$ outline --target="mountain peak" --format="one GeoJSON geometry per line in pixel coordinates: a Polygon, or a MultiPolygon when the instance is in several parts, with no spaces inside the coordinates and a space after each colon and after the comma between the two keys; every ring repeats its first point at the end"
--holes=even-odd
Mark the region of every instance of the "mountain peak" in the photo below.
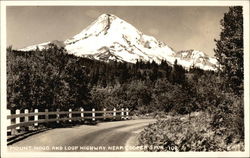
{"type": "MultiPolygon", "coordinates": [[[[97,18],[97,20],[100,19],[107,19],[111,18],[114,19],[118,18],[118,17],[112,14],[106,13],[102,14],[97,18]]],[[[120,19],[120,18],[119,17],[119,19],[120,19]]]]}
{"type": "Polygon", "coordinates": [[[73,43],[82,39],[85,39],[91,36],[97,36],[101,34],[102,33],[106,35],[112,23],[117,20],[122,21],[121,19],[114,15],[105,13],[105,14],[100,15],[99,17],[86,28],[72,38],[68,40],[64,41],[67,43],[73,43]]]}
{"type": "Polygon", "coordinates": [[[192,67],[190,66],[198,67],[204,70],[217,70],[218,66],[219,65],[217,60],[214,58],[210,57],[206,54],[201,51],[192,49],[188,50],[186,50],[180,51],[175,54],[175,57],[180,61],[184,62],[186,65],[186,67],[192,67]]]}
{"type": "MultiPolygon", "coordinates": [[[[107,62],[113,60],[122,62],[126,62],[135,63],[139,60],[140,61],[154,61],[157,63],[161,63],[162,60],[166,60],[168,63],[173,64],[176,59],[178,59],[178,63],[188,69],[189,68],[194,65],[203,69],[215,70],[216,61],[209,58],[200,51],[190,50],[183,52],[174,52],[169,46],[153,37],[144,34],[136,28],[129,23],[125,21],[114,15],[105,13],[100,15],[99,17],[86,28],[84,29],[78,34],[64,41],[65,48],[69,54],[73,54],[77,56],[85,57],[93,59],[100,60],[107,62]]],[[[40,48],[46,48],[47,43],[36,45],[40,48]]],[[[34,49],[37,46],[34,46],[25,48],[26,51],[34,49]]],[[[56,43],[61,45],[61,43],[57,42],[56,43]]]]}
{"type": "Polygon", "coordinates": [[[116,19],[121,19],[116,16],[111,14],[104,13],[106,14],[101,14],[90,26],[94,25],[92,24],[103,23],[108,24],[115,20],[116,19]]]}

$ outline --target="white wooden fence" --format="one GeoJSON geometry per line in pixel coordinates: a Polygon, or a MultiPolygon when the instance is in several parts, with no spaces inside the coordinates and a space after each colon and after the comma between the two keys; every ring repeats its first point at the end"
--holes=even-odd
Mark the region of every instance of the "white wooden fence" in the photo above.
{"type": "Polygon", "coordinates": [[[32,112],[31,112],[27,109],[24,110],[24,113],[20,113],[20,110],[16,110],[14,115],[10,110],[8,110],[7,119],[8,121],[7,130],[12,133],[18,130],[22,127],[31,127],[29,126],[37,127],[40,123],[44,123],[55,122],[60,123],[60,121],[68,121],[69,123],[73,121],[79,121],[90,120],[95,121],[98,119],[105,120],[109,119],[114,120],[125,119],[129,119],[129,112],[128,108],[119,110],[114,109],[109,111],[105,108],[101,111],[95,111],[97,110],[93,109],[90,111],[86,111],[82,108],[81,108],[77,111],[72,111],[72,108],[67,111],[60,111],[60,108],[55,111],[50,111],[49,113],[48,109],[43,110],[45,111],[39,112],[37,108],[32,112]]]}

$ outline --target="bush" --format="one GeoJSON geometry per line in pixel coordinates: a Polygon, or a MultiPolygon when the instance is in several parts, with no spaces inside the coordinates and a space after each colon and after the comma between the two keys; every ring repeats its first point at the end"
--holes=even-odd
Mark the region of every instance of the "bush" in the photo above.
{"type": "Polygon", "coordinates": [[[139,141],[141,145],[147,146],[147,151],[240,151],[244,150],[244,144],[241,140],[236,137],[234,141],[230,143],[227,140],[228,135],[221,135],[217,132],[223,128],[215,129],[210,125],[212,121],[213,116],[203,112],[195,112],[190,115],[186,115],[170,116],[165,119],[158,120],[155,124],[151,124],[140,133],[139,141]],[[162,146],[162,148],[150,148],[150,146],[162,146]]]}

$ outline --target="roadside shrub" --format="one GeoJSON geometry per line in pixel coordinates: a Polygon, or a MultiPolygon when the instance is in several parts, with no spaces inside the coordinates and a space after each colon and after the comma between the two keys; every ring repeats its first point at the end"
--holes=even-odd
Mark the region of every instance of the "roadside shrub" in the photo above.
{"type": "Polygon", "coordinates": [[[213,116],[203,112],[195,112],[190,115],[186,115],[170,116],[165,119],[160,119],[155,123],[150,125],[141,132],[139,139],[139,145],[143,145],[148,147],[146,151],[233,151],[240,151],[244,150],[244,143],[238,139],[230,143],[227,142],[228,135],[220,135],[217,130],[222,130],[222,128],[218,129],[214,129],[211,125],[212,120],[213,116]],[[161,148],[152,148],[152,146],[161,146],[161,148]]]}

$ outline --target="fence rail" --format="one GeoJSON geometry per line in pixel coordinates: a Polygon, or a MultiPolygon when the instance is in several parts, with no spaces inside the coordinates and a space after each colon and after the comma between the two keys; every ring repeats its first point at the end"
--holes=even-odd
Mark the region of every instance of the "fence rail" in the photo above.
{"type": "Polygon", "coordinates": [[[110,119],[114,120],[121,119],[128,119],[129,117],[129,110],[127,107],[126,109],[122,108],[121,110],[116,110],[115,108],[112,110],[107,111],[106,109],[103,109],[103,111],[95,111],[95,109],[92,109],[92,111],[86,111],[85,112],[83,108],[81,108],[77,111],[72,111],[72,108],[67,111],[60,111],[60,108],[55,111],[48,111],[46,108],[45,111],[40,112],[36,109],[32,112],[29,113],[29,110],[27,109],[24,110],[24,113],[20,113],[20,110],[16,110],[14,114],[11,114],[11,112],[9,109],[7,117],[8,123],[7,130],[12,133],[18,130],[22,127],[26,127],[33,126],[35,127],[42,123],[46,123],[53,122],[60,123],[60,121],[66,121],[70,122],[75,121],[80,121],[89,120],[96,121],[97,119],[101,120],[110,119]]]}

